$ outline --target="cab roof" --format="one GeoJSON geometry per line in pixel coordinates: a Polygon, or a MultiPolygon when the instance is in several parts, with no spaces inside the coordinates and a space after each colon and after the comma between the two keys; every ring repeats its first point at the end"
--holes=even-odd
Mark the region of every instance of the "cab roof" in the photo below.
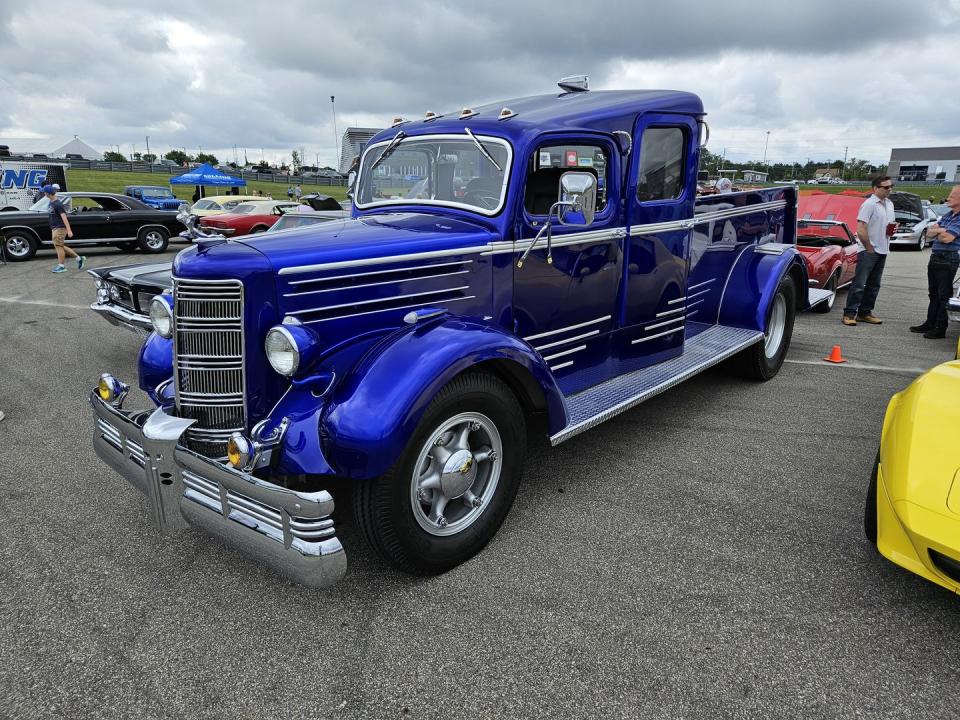
{"type": "MultiPolygon", "coordinates": [[[[473,115],[460,120],[461,110],[447,112],[430,120],[422,119],[412,120],[383,130],[371,140],[371,144],[393,137],[399,129],[410,135],[449,133],[462,134],[465,126],[476,132],[487,132],[514,138],[532,130],[543,131],[601,127],[605,129],[612,121],[645,112],[665,112],[700,117],[704,114],[702,101],[697,95],[687,92],[667,90],[625,90],[621,91],[596,91],[566,92],[518,98],[472,107],[473,115]],[[502,108],[507,108],[515,114],[507,119],[499,119],[502,108]]],[[[622,127],[618,129],[630,131],[632,127],[622,127]]]]}

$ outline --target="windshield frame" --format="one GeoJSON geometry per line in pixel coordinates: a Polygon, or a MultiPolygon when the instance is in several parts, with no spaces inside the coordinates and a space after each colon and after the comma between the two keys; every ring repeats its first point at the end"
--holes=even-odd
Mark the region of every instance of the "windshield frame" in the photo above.
{"type": "Polygon", "coordinates": [[[170,199],[175,199],[175,196],[170,189],[161,187],[145,187],[141,189],[141,194],[143,198],[170,199]]]}
{"type": "MultiPolygon", "coordinates": [[[[474,133],[475,138],[481,142],[489,142],[505,147],[507,155],[498,205],[490,210],[475,205],[447,200],[404,198],[391,199],[387,198],[380,198],[362,205],[356,198],[360,196],[359,187],[364,177],[357,177],[357,190],[354,195],[354,206],[360,210],[389,206],[406,205],[455,208],[489,217],[497,216],[506,206],[513,167],[514,149],[512,144],[506,137],[474,133]]],[[[421,141],[462,141],[474,145],[471,136],[465,133],[443,133],[439,134],[407,135],[397,147],[401,152],[405,147],[421,141]]],[[[366,147],[361,157],[360,168],[364,167],[367,154],[377,149],[389,145],[395,136],[366,147]]]]}

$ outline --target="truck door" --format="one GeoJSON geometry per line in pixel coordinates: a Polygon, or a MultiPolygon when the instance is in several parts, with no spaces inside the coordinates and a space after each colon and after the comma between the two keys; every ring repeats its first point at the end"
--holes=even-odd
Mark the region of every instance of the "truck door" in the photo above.
{"type": "Polygon", "coordinates": [[[615,351],[621,358],[633,360],[627,367],[641,367],[681,354],[688,306],[686,296],[690,228],[694,210],[699,140],[699,129],[695,120],[687,116],[664,114],[642,114],[635,123],[627,186],[625,192],[627,204],[627,232],[624,275],[625,291],[620,326],[615,351]]]}
{"type": "Polygon", "coordinates": [[[604,380],[610,351],[609,344],[616,316],[623,257],[623,218],[618,201],[620,194],[620,157],[613,143],[606,137],[551,135],[544,138],[525,161],[525,176],[517,178],[523,187],[522,206],[518,208],[515,234],[513,307],[516,333],[535,347],[553,371],[564,392],[573,392],[604,380]],[[588,172],[596,176],[598,188],[596,214],[590,227],[561,225],[553,214],[552,264],[548,262],[545,236],[528,257],[521,268],[516,268],[516,260],[548,219],[551,207],[558,199],[561,175],[568,171],[588,172]]]}

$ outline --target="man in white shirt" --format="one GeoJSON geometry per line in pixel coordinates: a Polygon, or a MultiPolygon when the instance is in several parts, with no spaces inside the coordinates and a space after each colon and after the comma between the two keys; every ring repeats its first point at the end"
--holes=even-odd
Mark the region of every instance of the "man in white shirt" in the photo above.
{"type": "Polygon", "coordinates": [[[893,185],[892,179],[886,175],[873,179],[873,193],[862,205],[857,216],[857,235],[865,250],[859,256],[854,280],[848,292],[847,302],[842,319],[843,325],[854,326],[859,320],[870,324],[883,323],[873,312],[886,259],[889,252],[889,239],[896,227],[895,214],[892,202],[889,198],[893,185]]]}

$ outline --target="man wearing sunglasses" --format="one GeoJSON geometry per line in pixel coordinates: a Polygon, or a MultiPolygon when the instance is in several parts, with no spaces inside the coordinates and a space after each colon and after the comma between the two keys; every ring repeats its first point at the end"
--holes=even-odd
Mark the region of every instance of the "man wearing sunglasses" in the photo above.
{"type": "Polygon", "coordinates": [[[842,319],[844,325],[855,326],[858,321],[878,325],[883,323],[873,312],[889,247],[889,238],[896,228],[894,207],[889,198],[894,183],[889,176],[881,176],[872,180],[873,193],[861,206],[857,219],[857,235],[865,250],[859,256],[854,280],[848,292],[847,302],[842,319]]]}

